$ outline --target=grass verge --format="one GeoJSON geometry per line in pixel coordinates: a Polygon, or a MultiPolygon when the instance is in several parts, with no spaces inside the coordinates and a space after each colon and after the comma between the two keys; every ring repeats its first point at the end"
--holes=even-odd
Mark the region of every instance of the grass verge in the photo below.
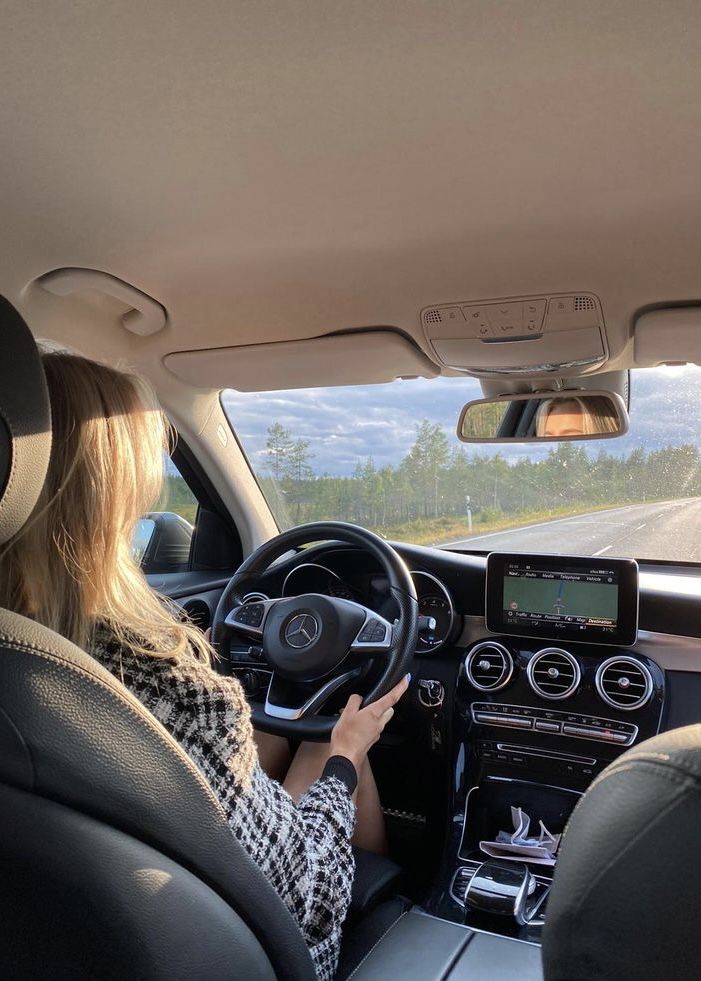
{"type": "Polygon", "coordinates": [[[438,545],[472,538],[483,535],[564,517],[576,516],[635,504],[652,503],[648,501],[627,501],[614,504],[568,506],[531,511],[516,512],[483,522],[474,519],[472,533],[468,531],[467,519],[463,516],[449,516],[432,519],[421,519],[390,526],[372,529],[389,540],[410,542],[421,545],[438,545]]]}

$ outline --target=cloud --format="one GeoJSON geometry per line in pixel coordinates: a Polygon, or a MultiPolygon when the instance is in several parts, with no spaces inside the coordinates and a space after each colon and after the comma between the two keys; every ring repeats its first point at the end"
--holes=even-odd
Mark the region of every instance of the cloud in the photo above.
{"type": "MultiPolygon", "coordinates": [[[[269,424],[279,420],[295,437],[309,440],[315,472],[337,475],[351,475],[357,463],[371,456],[377,467],[396,466],[409,450],[415,438],[416,426],[424,417],[443,427],[452,447],[463,446],[454,434],[461,405],[483,394],[476,378],[442,378],[401,380],[389,384],[296,390],[285,392],[241,393],[229,389],[222,394],[223,407],[256,471],[266,468],[265,446],[269,424]]],[[[592,441],[588,446],[596,453],[600,448],[620,456],[639,446],[647,450],[685,443],[699,444],[701,425],[701,367],[638,370],[633,372],[630,433],[619,439],[592,441]]],[[[499,452],[511,462],[525,458],[538,459],[547,454],[554,444],[466,445],[467,455],[493,455],[499,452]]]]}

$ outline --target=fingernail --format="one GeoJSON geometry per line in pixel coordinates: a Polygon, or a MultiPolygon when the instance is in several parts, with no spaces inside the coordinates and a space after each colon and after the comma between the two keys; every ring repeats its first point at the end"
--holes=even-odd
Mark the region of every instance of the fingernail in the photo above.
{"type": "Polygon", "coordinates": [[[406,675],[407,681],[409,683],[410,683],[412,678],[411,672],[406,675]]]}

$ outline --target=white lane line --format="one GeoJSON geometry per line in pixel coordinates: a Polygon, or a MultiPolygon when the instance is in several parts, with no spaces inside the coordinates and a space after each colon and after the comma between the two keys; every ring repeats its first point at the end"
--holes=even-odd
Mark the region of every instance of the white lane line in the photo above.
{"type": "Polygon", "coordinates": [[[646,523],[640,524],[642,525],[637,526],[635,530],[640,530],[645,527],[646,527],[646,523]]]}
{"type": "Polygon", "coordinates": [[[593,557],[595,557],[601,555],[610,550],[613,546],[613,544],[611,544],[593,553],[593,557]]]}
{"type": "MultiPolygon", "coordinates": [[[[575,523],[578,519],[588,523],[595,523],[593,519],[598,519],[613,513],[627,512],[654,507],[654,505],[644,504],[637,504],[615,507],[603,510],[558,518],[492,532],[475,535],[469,538],[442,543],[440,547],[444,548],[475,543],[483,539],[490,539],[499,536],[507,536],[517,532],[522,532],[545,527],[550,529],[561,523],[575,523]]],[[[615,527],[620,526],[617,521],[615,527]]]]}

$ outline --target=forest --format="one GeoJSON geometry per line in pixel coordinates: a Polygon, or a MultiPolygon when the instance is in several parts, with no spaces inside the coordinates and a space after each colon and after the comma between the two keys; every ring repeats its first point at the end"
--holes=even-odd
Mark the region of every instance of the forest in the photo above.
{"type": "Polygon", "coordinates": [[[417,425],[415,441],[398,466],[377,468],[371,456],[357,464],[352,476],[327,475],[312,454],[307,440],[297,439],[278,421],[268,428],[266,448],[266,474],[258,479],[281,528],[308,521],[332,518],[361,524],[389,537],[420,542],[436,542],[467,536],[470,512],[474,534],[561,514],[631,503],[701,495],[701,456],[696,445],[671,446],[648,452],[639,447],[623,457],[597,447],[597,441],[556,443],[542,459],[522,458],[508,461],[504,454],[489,455],[460,447],[452,449],[443,428],[426,420],[417,425]]]}
{"type": "MultiPolygon", "coordinates": [[[[596,441],[556,443],[542,458],[507,459],[502,452],[490,455],[461,447],[452,449],[442,427],[424,419],[416,428],[415,442],[397,466],[376,467],[371,456],[358,462],[352,475],[340,476],[322,472],[323,462],[315,459],[307,440],[296,438],[278,421],[268,428],[265,455],[265,472],[258,475],[261,486],[281,529],[305,522],[326,519],[349,521],[368,527],[387,537],[421,543],[439,543],[469,536],[471,521],[473,535],[555,516],[632,503],[701,496],[701,454],[695,445],[670,446],[647,452],[640,447],[623,456],[598,447],[596,441]]],[[[180,476],[170,473],[160,510],[174,510],[193,522],[197,504],[180,476]]]]}

